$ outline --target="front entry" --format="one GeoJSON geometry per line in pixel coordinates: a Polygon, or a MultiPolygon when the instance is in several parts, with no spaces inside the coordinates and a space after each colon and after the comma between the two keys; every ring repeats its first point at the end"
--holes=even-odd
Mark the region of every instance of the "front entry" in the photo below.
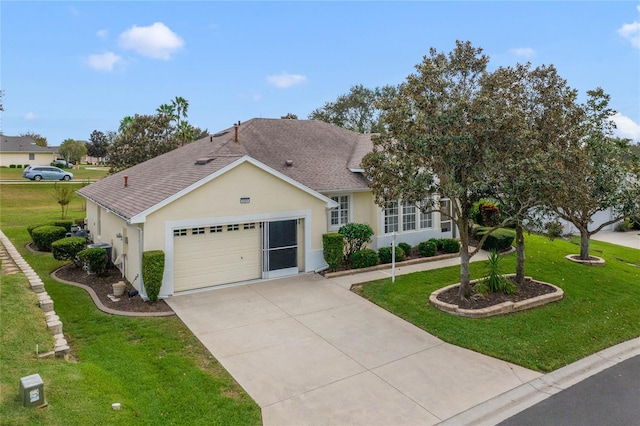
{"type": "Polygon", "coordinates": [[[266,222],[263,228],[263,278],[275,278],[298,273],[298,255],[297,220],[289,220],[266,222]]]}

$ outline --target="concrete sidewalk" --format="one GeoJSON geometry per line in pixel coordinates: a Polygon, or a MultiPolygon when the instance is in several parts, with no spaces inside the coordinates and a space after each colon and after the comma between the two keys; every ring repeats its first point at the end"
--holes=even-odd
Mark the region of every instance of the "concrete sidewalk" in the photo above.
{"type": "Polygon", "coordinates": [[[606,242],[628,247],[640,250],[640,231],[636,230],[632,230],[627,232],[605,231],[601,231],[595,234],[591,238],[594,240],[606,242]]]}

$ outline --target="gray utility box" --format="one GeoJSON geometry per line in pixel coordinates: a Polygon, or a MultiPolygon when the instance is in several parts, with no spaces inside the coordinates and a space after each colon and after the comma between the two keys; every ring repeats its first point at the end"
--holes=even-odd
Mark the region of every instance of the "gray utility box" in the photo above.
{"type": "Polygon", "coordinates": [[[39,374],[32,374],[34,375],[27,376],[20,379],[19,398],[24,407],[37,407],[46,406],[47,404],[44,397],[44,387],[43,382],[39,374]]]}

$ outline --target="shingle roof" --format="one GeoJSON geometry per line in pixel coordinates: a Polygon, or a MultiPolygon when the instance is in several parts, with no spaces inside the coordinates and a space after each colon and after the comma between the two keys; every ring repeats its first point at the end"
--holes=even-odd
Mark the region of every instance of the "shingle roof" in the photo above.
{"type": "Polygon", "coordinates": [[[357,164],[371,144],[369,135],[364,135],[319,121],[279,119],[252,119],[238,126],[238,142],[235,142],[235,131],[233,127],[204,138],[105,178],[78,191],[82,195],[128,219],[152,207],[203,179],[246,155],[318,192],[345,190],[362,190],[367,188],[366,180],[360,174],[349,171],[349,164],[357,164]],[[124,187],[124,175],[128,176],[128,187],[124,187]],[[194,164],[198,161],[206,163],[199,165],[194,164]],[[203,159],[212,159],[209,163],[203,159]]]}
{"type": "Polygon", "coordinates": [[[57,151],[51,147],[44,147],[37,145],[34,139],[29,136],[10,136],[0,135],[0,152],[25,152],[34,153],[41,152],[52,153],[57,151]]]}

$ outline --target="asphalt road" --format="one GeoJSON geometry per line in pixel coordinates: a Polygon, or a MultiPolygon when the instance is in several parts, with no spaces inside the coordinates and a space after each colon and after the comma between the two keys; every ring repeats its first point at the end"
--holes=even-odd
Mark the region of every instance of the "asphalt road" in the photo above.
{"type": "Polygon", "coordinates": [[[501,426],[609,426],[640,426],[640,356],[634,356],[608,369],[604,370],[565,390],[560,392],[500,423],[501,426]]]}

